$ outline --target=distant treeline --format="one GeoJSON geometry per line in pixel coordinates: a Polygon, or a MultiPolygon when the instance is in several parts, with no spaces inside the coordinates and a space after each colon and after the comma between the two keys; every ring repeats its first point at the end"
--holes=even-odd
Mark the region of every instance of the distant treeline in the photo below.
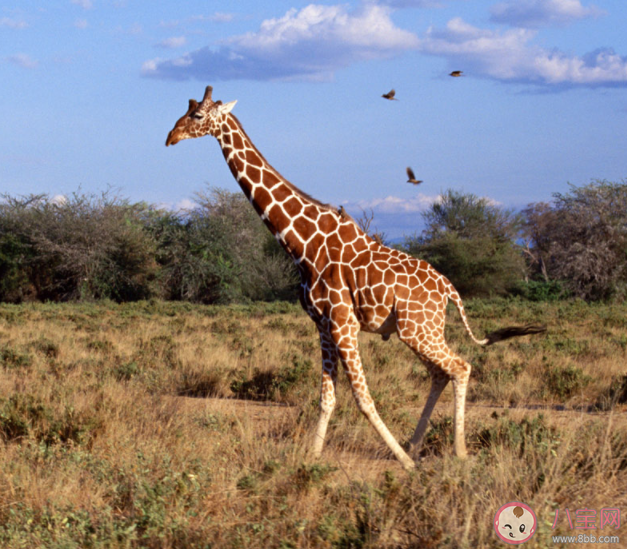
{"type": "MultiPolygon", "coordinates": [[[[209,303],[296,299],[298,278],[295,268],[242,194],[214,189],[196,196],[196,208],[179,214],[144,203],[132,203],[109,192],[98,195],[77,192],[61,200],[42,195],[24,197],[4,196],[0,206],[0,302],[112,299],[119,302],[154,298],[209,303]]],[[[627,291],[627,183],[596,181],[581,187],[571,186],[568,193],[555,195],[551,203],[533,203],[521,212],[504,209],[484,198],[449,190],[423,214],[424,231],[406,239],[398,248],[428,261],[451,280],[463,296],[519,295],[533,300],[550,300],[572,296],[590,300],[624,299],[627,291]]],[[[372,220],[365,213],[359,222],[366,231],[372,220]]]]}

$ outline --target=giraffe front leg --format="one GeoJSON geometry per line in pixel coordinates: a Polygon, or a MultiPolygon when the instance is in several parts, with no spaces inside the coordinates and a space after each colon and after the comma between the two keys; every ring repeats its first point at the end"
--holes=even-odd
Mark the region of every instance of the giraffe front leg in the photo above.
{"type": "Polygon", "coordinates": [[[358,322],[351,323],[348,330],[346,325],[336,337],[336,341],[339,357],[348,375],[352,392],[359,409],[368,420],[406,470],[412,470],[415,466],[414,462],[398,443],[380,417],[368,389],[358,349],[357,338],[359,327],[358,322]]]}
{"type": "Polygon", "coordinates": [[[314,458],[320,457],[326,435],[328,424],[335,406],[335,391],[337,375],[337,353],[335,345],[330,337],[321,330],[320,335],[322,358],[322,372],[320,406],[320,414],[316,429],[311,451],[314,458]]]}

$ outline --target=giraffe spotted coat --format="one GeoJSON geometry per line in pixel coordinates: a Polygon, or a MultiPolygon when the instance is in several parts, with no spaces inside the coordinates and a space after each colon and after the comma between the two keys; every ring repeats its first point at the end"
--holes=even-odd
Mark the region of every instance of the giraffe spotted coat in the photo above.
{"type": "Polygon", "coordinates": [[[486,345],[488,340],[477,340],[469,327],[459,294],[447,279],[427,263],[378,243],[362,231],[349,216],[340,214],[335,208],[314,199],[283,178],[265,159],[253,144],[231,111],[235,102],[225,104],[211,100],[212,87],[208,87],[201,103],[190,100],[188,110],[177,122],[167,138],[166,145],[173,145],[182,140],[210,134],[217,139],[230,170],[262,220],[297,265],[301,279],[300,298],[303,306],[318,328],[322,354],[322,371],[320,415],[312,445],[313,456],[320,456],[330,417],[335,405],[335,390],[338,361],[345,369],[357,405],[402,464],[408,469],[414,467],[414,461],[401,447],[380,418],[368,388],[358,349],[359,330],[380,334],[386,339],[394,333],[415,352],[429,370],[432,382],[430,393],[410,444],[410,451],[416,452],[420,447],[435,403],[449,381],[453,382],[455,402],[455,450],[458,456],[466,455],[463,430],[466,389],[471,369],[470,365],[450,350],[444,339],[445,309],[449,298],[457,306],[467,331],[476,343],[486,345]]]}

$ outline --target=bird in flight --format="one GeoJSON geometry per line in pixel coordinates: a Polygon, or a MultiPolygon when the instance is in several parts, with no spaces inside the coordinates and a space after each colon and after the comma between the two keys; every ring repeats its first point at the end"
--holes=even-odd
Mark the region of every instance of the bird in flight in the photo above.
{"type": "Polygon", "coordinates": [[[452,71],[449,75],[453,77],[459,77],[464,76],[463,73],[463,71],[459,70],[454,70],[456,71],[452,71]]]}
{"type": "Polygon", "coordinates": [[[392,89],[387,93],[382,95],[383,98],[390,100],[397,100],[395,97],[395,91],[396,90],[392,89]]]}
{"type": "Polygon", "coordinates": [[[407,183],[410,183],[416,185],[420,184],[424,181],[422,180],[417,180],[413,171],[411,167],[407,167],[406,171],[407,173],[408,179],[407,183]]]}

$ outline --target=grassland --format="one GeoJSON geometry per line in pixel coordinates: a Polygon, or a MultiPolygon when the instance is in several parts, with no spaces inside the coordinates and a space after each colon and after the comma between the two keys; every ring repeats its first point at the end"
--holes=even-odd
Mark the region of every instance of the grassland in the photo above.
{"type": "MultiPolygon", "coordinates": [[[[492,528],[493,515],[501,505],[514,500],[528,503],[538,516],[538,531],[524,547],[555,547],[551,535],[576,533],[562,516],[568,510],[616,507],[627,513],[627,371],[627,305],[588,305],[579,301],[551,304],[498,300],[467,302],[466,309],[477,335],[506,325],[540,321],[549,325],[548,334],[504,342],[484,350],[467,339],[456,311],[450,310],[447,338],[451,346],[473,364],[466,427],[470,458],[462,462],[452,454],[452,390],[447,388],[433,416],[425,447],[415,472],[406,474],[356,409],[343,376],[338,385],[338,404],[321,461],[308,459],[307,448],[316,419],[320,371],[318,341],[314,326],[296,305],[281,304],[221,308],[159,302],[0,306],[0,548],[23,548],[352,547],[502,547],[492,528]],[[557,508],[561,512],[557,527],[552,529],[557,508]]],[[[382,417],[401,442],[410,438],[430,385],[425,369],[399,340],[362,335],[361,348],[368,381],[382,417]]],[[[627,528],[596,530],[597,535],[620,535],[627,544],[627,528]]]]}

